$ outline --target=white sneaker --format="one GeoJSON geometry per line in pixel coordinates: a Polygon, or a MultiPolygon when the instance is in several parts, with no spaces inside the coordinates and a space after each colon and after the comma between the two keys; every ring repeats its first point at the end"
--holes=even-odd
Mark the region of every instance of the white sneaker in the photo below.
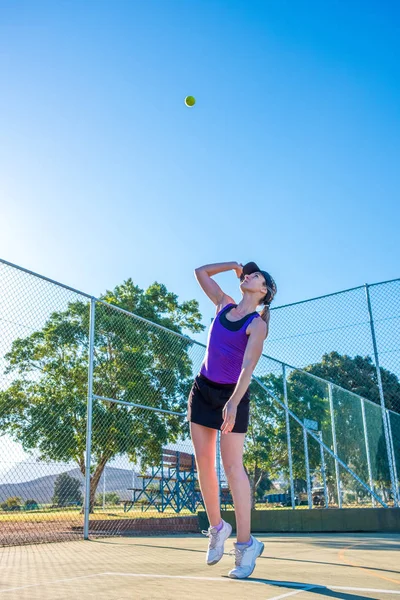
{"type": "Polygon", "coordinates": [[[254,571],[256,560],[263,552],[264,548],[264,544],[251,535],[252,544],[242,549],[238,548],[236,542],[234,545],[235,547],[233,551],[235,555],[235,567],[229,572],[228,576],[231,578],[236,578],[241,579],[249,577],[252,573],[254,571]]]}
{"type": "Polygon", "coordinates": [[[231,535],[232,529],[231,525],[223,520],[223,526],[219,532],[215,527],[211,527],[206,531],[201,532],[209,538],[209,544],[206,557],[206,563],[209,565],[214,565],[218,563],[221,559],[224,553],[224,544],[227,538],[231,535]]]}

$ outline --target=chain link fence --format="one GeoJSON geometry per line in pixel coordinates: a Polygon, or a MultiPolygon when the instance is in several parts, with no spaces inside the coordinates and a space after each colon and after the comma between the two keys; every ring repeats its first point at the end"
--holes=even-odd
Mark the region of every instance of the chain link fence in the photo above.
{"type": "Polygon", "coordinates": [[[0,262],[0,462],[0,498],[1,544],[17,544],[68,539],[81,535],[83,516],[84,455],[86,430],[85,416],[86,412],[90,297],[0,262]]]}
{"type": "Polygon", "coordinates": [[[337,446],[340,450],[357,423],[359,447],[361,449],[361,432],[371,447],[362,460],[369,472],[369,479],[382,490],[381,495],[388,500],[399,495],[398,487],[400,435],[399,429],[400,405],[400,278],[390,281],[362,286],[341,292],[271,309],[273,326],[267,343],[268,351],[274,358],[293,364],[309,373],[336,384],[342,390],[334,393],[340,407],[343,403],[344,413],[338,413],[339,436],[342,444],[337,446]],[[349,406],[352,411],[351,427],[343,417],[349,406]],[[344,390],[355,393],[347,398],[344,390]],[[356,400],[357,396],[363,398],[363,402],[356,400]]]}
{"type": "MultiPolygon", "coordinates": [[[[105,535],[197,531],[197,511],[204,508],[186,415],[187,396],[204,357],[204,346],[184,335],[0,260],[0,447],[1,451],[0,478],[0,544],[17,544],[105,535]]],[[[400,415],[387,409],[382,421],[382,406],[308,372],[262,355],[251,388],[253,410],[243,458],[249,476],[254,508],[306,508],[352,506],[395,506],[398,501],[400,415]]],[[[222,508],[232,508],[232,500],[217,444],[216,457],[222,508]]]]}
{"type": "MultiPolygon", "coordinates": [[[[304,370],[294,368],[263,355],[255,370],[258,385],[253,389],[252,400],[257,407],[255,414],[260,418],[260,406],[267,407],[269,419],[281,405],[279,400],[284,402],[291,414],[280,413],[268,431],[271,421],[263,424],[265,440],[274,440],[273,449],[269,450],[268,457],[277,456],[277,468],[272,470],[276,478],[281,477],[281,487],[285,488],[290,496],[300,503],[311,505],[307,483],[311,482],[311,497],[315,497],[311,504],[336,507],[353,506],[398,506],[399,487],[397,477],[399,456],[393,445],[387,445],[381,406],[356,394],[320,378],[304,370]],[[270,392],[270,396],[259,398],[260,384],[270,392]],[[306,451],[303,435],[307,435],[309,447],[306,451]],[[308,450],[309,474],[307,470],[307,452],[308,450]],[[292,465],[288,464],[290,453],[292,465]]],[[[389,420],[393,440],[397,439],[400,416],[385,409],[385,419],[389,420]]]]}
{"type": "Polygon", "coordinates": [[[386,282],[362,286],[341,292],[288,305],[272,308],[271,320],[273,324],[267,343],[268,353],[277,359],[307,370],[378,404],[382,401],[387,409],[400,413],[400,278],[386,282]]]}
{"type": "Polygon", "coordinates": [[[94,396],[91,453],[91,496],[89,532],[93,534],[140,533],[150,528],[154,531],[196,531],[196,520],[193,516],[202,502],[193,450],[186,415],[187,400],[191,386],[203,360],[204,348],[182,334],[175,333],[103,302],[94,302],[93,392],[94,396]],[[115,466],[115,473],[104,483],[104,467],[112,459],[115,466]],[[99,492],[99,477],[103,477],[103,498],[99,492]]]}

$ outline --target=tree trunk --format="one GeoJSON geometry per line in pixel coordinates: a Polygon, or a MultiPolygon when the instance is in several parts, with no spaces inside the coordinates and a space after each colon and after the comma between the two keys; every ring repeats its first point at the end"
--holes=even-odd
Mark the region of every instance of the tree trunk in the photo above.
{"type": "Polygon", "coordinates": [[[388,503],[389,501],[390,494],[390,490],[386,487],[383,485],[381,488],[383,498],[385,503],[388,503]]]}
{"type": "Polygon", "coordinates": [[[336,489],[335,484],[334,482],[328,480],[327,482],[327,486],[328,498],[329,504],[335,504],[336,501],[335,500],[336,489]]]}
{"type": "Polygon", "coordinates": [[[259,465],[255,464],[252,476],[251,483],[251,505],[252,509],[256,509],[256,494],[257,488],[261,480],[262,474],[262,470],[257,466],[259,465]]]}
{"type": "Polygon", "coordinates": [[[251,507],[254,511],[255,507],[255,476],[253,473],[251,480],[251,507]]]}
{"type": "MultiPolygon", "coordinates": [[[[99,482],[102,474],[107,463],[109,458],[105,456],[102,456],[96,467],[94,472],[90,478],[90,487],[89,510],[90,515],[94,512],[95,498],[96,493],[99,482]]],[[[82,514],[84,511],[84,507],[83,505],[81,512],[82,514]]],[[[85,471],[83,474],[85,475],[85,471]]]]}

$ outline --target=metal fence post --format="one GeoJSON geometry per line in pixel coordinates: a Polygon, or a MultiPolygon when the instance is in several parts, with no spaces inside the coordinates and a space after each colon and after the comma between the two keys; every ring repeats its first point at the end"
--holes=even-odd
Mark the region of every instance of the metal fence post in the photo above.
{"type": "MultiPolygon", "coordinates": [[[[329,401],[331,421],[332,435],[334,452],[335,456],[338,456],[337,449],[336,433],[335,424],[334,412],[333,401],[333,390],[332,392],[333,387],[332,383],[328,383],[329,395],[329,401]]],[[[341,484],[340,477],[339,465],[337,460],[335,457],[335,469],[337,489],[338,503],[339,508],[343,508],[342,507],[341,484]]]]}
{"type": "MultiPolygon", "coordinates": [[[[327,488],[326,473],[324,450],[322,444],[322,443],[320,445],[321,463],[321,469],[323,481],[324,492],[325,504],[325,508],[329,508],[329,496],[327,488]]],[[[323,441],[322,435],[322,431],[318,432],[321,442],[323,441]]]]}
{"type": "MultiPolygon", "coordinates": [[[[290,417],[288,411],[289,410],[285,410],[286,428],[288,451],[289,473],[290,479],[291,499],[292,509],[295,509],[295,496],[293,474],[293,468],[292,453],[291,442],[290,421],[290,417]]],[[[284,402],[286,409],[288,408],[288,394],[287,390],[286,369],[286,365],[282,363],[283,386],[284,398],[284,402]]]]}
{"type": "Polygon", "coordinates": [[[390,417],[390,411],[386,408],[386,412],[388,428],[390,444],[393,460],[394,480],[396,489],[398,494],[397,498],[399,499],[399,486],[397,470],[396,459],[394,449],[393,439],[392,432],[390,417]]]}
{"type": "Polygon", "coordinates": [[[217,450],[216,454],[217,466],[216,464],[217,470],[218,485],[219,491],[219,500],[221,503],[221,458],[220,445],[220,441],[221,431],[217,431],[217,450]]]}
{"type": "Polygon", "coordinates": [[[92,425],[93,391],[93,373],[94,351],[94,336],[95,314],[95,299],[91,297],[90,306],[90,318],[89,341],[88,372],[87,416],[86,437],[86,451],[85,474],[85,486],[84,509],[84,538],[85,540],[89,539],[89,525],[90,503],[90,485],[91,481],[90,477],[91,457],[92,425]]]}
{"type": "Polygon", "coordinates": [[[312,500],[311,481],[309,461],[308,447],[307,432],[306,427],[303,426],[304,451],[305,455],[306,473],[307,487],[308,503],[309,509],[313,508],[312,500]]]}
{"type": "MultiPolygon", "coordinates": [[[[368,471],[370,489],[374,490],[373,484],[371,464],[370,457],[369,445],[367,428],[365,410],[365,406],[364,399],[360,398],[362,414],[363,427],[364,433],[364,438],[366,451],[368,471]]],[[[372,504],[374,508],[376,505],[375,499],[372,495],[372,504]]]]}
{"type": "Polygon", "coordinates": [[[372,311],[369,289],[369,285],[365,283],[366,298],[370,324],[371,333],[375,363],[377,378],[380,399],[386,446],[392,491],[395,506],[399,506],[398,497],[398,491],[395,484],[394,477],[394,473],[392,457],[387,420],[386,418],[384,393],[381,376],[375,330],[372,311]]]}

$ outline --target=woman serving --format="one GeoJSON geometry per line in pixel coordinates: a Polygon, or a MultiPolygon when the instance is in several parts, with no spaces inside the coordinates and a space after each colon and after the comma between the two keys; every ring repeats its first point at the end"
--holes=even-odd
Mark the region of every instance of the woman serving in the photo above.
{"type": "Polygon", "coordinates": [[[260,269],[254,261],[243,266],[235,261],[202,266],[195,270],[196,277],[203,290],[216,306],[216,315],[209,331],[206,354],[199,374],[195,380],[188,399],[188,416],[195,453],[200,486],[210,525],[207,534],[209,541],[206,562],[210,565],[217,564],[224,554],[224,543],[231,533],[232,527],[220,518],[219,486],[215,467],[217,431],[221,430],[221,456],[233,499],[237,528],[237,541],[234,545],[235,566],[229,573],[230,578],[246,578],[254,571],[256,558],[263,553],[264,545],[252,535],[250,530],[251,502],[250,484],[243,465],[243,453],[245,436],[248,427],[250,406],[249,387],[253,372],[261,355],[264,342],[267,336],[270,314],[269,306],[277,291],[276,285],[269,273],[260,269]],[[238,304],[224,292],[212,277],[217,274],[233,269],[240,280],[241,300],[238,304]],[[261,313],[256,310],[259,305],[263,306],[261,313]]]}

